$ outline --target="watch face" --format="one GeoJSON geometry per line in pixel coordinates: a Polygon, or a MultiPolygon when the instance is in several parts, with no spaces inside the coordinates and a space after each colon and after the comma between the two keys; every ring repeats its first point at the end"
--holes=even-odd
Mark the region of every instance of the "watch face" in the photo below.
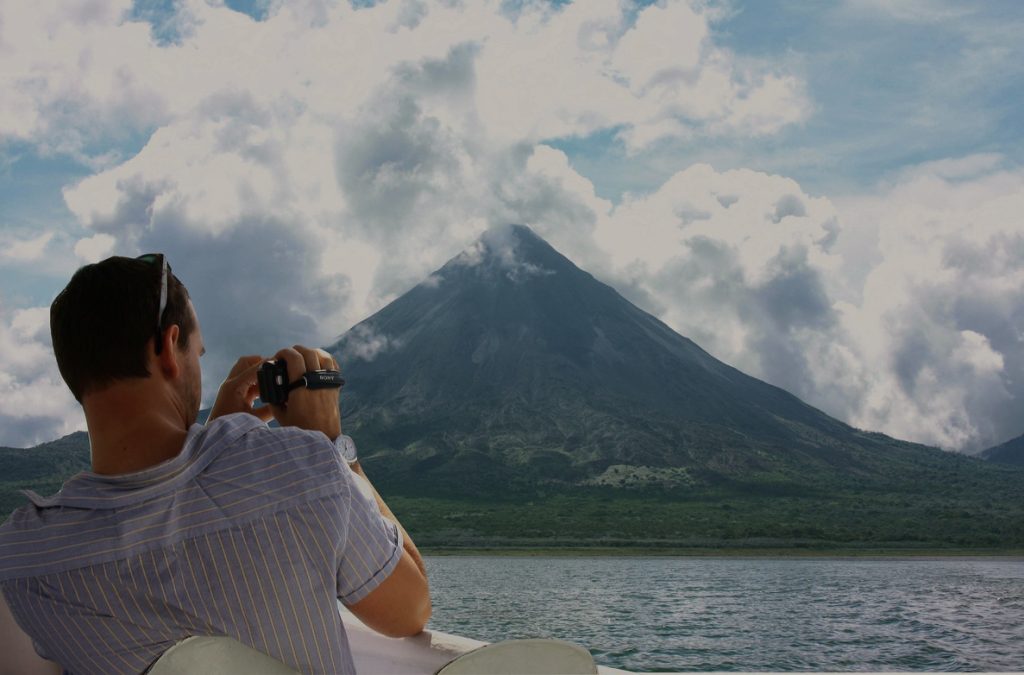
{"type": "Polygon", "coordinates": [[[357,455],[356,446],[353,440],[348,435],[343,435],[338,438],[337,446],[342,456],[347,463],[351,464],[357,460],[357,455]]]}

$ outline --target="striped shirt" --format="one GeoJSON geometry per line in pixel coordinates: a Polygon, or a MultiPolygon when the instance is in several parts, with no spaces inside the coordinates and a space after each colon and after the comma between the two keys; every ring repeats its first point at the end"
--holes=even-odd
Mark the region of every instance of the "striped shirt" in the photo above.
{"type": "Polygon", "coordinates": [[[400,530],[381,515],[372,497],[360,490],[357,480],[324,434],[291,428],[272,429],[244,412],[192,427],[180,455],[139,472],[108,477],[84,471],[70,479],[58,494],[47,499],[26,491],[31,503],[16,510],[0,528],[0,585],[18,625],[31,637],[39,654],[74,673],[142,673],[168,648],[190,635],[228,635],[301,671],[316,673],[355,672],[337,602],[356,604],[389,576],[403,554],[400,530]]]}

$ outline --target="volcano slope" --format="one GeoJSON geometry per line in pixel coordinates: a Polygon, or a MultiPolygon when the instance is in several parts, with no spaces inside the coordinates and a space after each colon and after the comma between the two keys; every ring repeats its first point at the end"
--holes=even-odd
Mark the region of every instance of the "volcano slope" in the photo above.
{"type": "Polygon", "coordinates": [[[366,464],[383,491],[408,503],[432,542],[488,544],[517,541],[694,544],[713,542],[930,542],[942,545],[1016,546],[1024,542],[1022,472],[852,428],[779,389],[724,364],[569,261],[526,226],[494,228],[416,287],[349,331],[330,347],[343,365],[348,383],[342,402],[346,432],[357,438],[366,464]]]}

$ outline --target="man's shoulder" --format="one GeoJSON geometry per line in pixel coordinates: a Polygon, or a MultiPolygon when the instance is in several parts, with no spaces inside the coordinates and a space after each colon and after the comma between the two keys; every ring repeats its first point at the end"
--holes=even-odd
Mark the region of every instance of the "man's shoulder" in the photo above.
{"type": "Polygon", "coordinates": [[[352,488],[331,442],[322,433],[290,428],[269,428],[255,416],[242,414],[219,418],[202,427],[193,427],[182,454],[158,470],[159,476],[134,475],[130,485],[102,485],[102,478],[63,489],[57,498],[28,503],[14,511],[0,527],[0,581],[106,561],[140,550],[140,545],[160,545],[151,534],[163,529],[172,510],[176,525],[170,539],[188,536],[190,532],[221,526],[225,523],[241,523],[272,511],[277,511],[322,498],[349,498],[352,488]],[[146,543],[137,539],[145,533],[146,543]],[[124,525],[131,522],[131,532],[124,525]]]}
{"type": "MultiPolygon", "coordinates": [[[[286,485],[336,485],[343,478],[341,460],[333,444],[323,433],[291,427],[270,427],[251,415],[240,413],[219,418],[209,424],[204,438],[197,438],[197,442],[204,446],[210,443],[223,443],[205,473],[212,476],[254,480],[277,486],[286,485]],[[225,430],[243,428],[245,433],[225,433],[225,430]]],[[[208,451],[200,447],[199,452],[208,451]]]]}
{"type": "Polygon", "coordinates": [[[195,453],[200,454],[213,450],[219,455],[262,449],[267,453],[299,453],[303,454],[333,452],[333,443],[321,432],[289,427],[270,426],[254,416],[246,413],[236,413],[221,417],[210,422],[199,430],[194,440],[197,445],[195,453]]]}

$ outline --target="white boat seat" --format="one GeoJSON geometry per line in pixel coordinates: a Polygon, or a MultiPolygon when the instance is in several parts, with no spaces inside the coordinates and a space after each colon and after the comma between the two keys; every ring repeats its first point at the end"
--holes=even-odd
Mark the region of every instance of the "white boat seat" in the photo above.
{"type": "Polygon", "coordinates": [[[263,675],[298,675],[298,671],[279,661],[232,638],[220,637],[192,636],[172,646],[158,659],[148,671],[148,675],[192,675],[201,673],[205,675],[250,675],[256,673],[263,675]]]}
{"type": "Polygon", "coordinates": [[[461,655],[437,671],[437,675],[597,675],[598,669],[590,653],[581,646],[565,641],[550,639],[522,639],[505,641],[484,646],[461,655]]]}

